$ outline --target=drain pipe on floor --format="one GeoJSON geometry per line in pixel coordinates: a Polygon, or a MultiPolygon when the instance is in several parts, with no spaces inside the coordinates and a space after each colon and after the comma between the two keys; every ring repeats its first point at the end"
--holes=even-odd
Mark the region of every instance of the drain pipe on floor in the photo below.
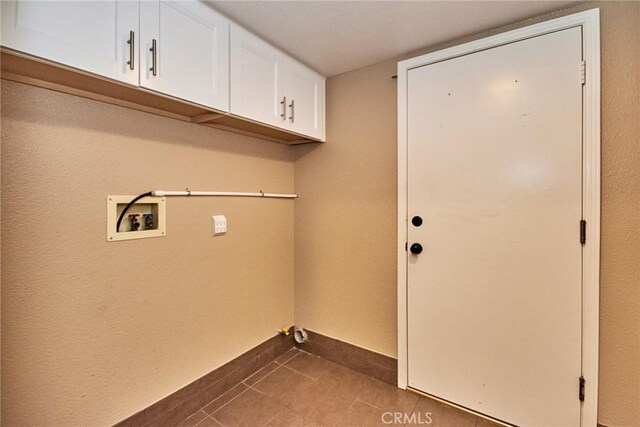
{"type": "Polygon", "coordinates": [[[302,344],[306,342],[308,338],[307,332],[302,328],[295,328],[294,337],[295,341],[300,344],[302,344]]]}

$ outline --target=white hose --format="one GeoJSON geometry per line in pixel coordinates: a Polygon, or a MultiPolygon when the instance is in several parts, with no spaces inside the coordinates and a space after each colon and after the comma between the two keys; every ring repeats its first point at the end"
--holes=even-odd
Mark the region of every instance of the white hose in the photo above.
{"type": "Polygon", "coordinates": [[[185,196],[198,196],[221,197],[256,197],[271,198],[294,199],[299,195],[295,194],[267,193],[261,192],[226,192],[204,191],[177,191],[155,190],[151,192],[153,196],[158,197],[185,196]]]}

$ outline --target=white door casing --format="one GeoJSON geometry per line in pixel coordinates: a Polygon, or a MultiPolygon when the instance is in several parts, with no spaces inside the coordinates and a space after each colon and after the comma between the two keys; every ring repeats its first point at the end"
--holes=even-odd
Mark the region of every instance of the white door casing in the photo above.
{"type": "MultiPolygon", "coordinates": [[[[411,114],[406,110],[411,101],[407,88],[411,83],[411,74],[420,73],[419,66],[424,70],[429,69],[425,65],[494,47],[563,29],[574,27],[573,34],[577,34],[583,43],[582,55],[585,61],[587,78],[583,89],[584,93],[583,134],[584,157],[581,164],[571,166],[574,168],[582,166],[584,189],[582,208],[584,217],[587,222],[587,242],[583,249],[583,262],[581,270],[570,272],[572,276],[583,274],[584,278],[582,285],[583,299],[573,307],[573,312],[580,311],[580,303],[582,303],[582,331],[583,337],[581,345],[582,357],[582,372],[587,380],[587,390],[581,416],[583,425],[595,425],[597,406],[597,337],[598,272],[599,220],[599,88],[598,9],[558,19],[475,42],[416,58],[400,63],[398,72],[399,80],[399,124],[398,147],[399,193],[398,256],[398,305],[399,345],[398,349],[399,363],[399,386],[403,388],[407,387],[407,363],[408,359],[407,342],[411,346],[411,338],[407,341],[407,304],[412,302],[407,294],[407,270],[401,266],[408,264],[410,269],[420,263],[421,258],[408,259],[405,250],[405,242],[412,243],[411,235],[407,228],[412,226],[407,224],[408,215],[414,215],[411,211],[407,212],[407,170],[408,166],[407,145],[410,129],[411,114]]],[[[443,259],[438,259],[438,254],[431,253],[429,246],[438,236],[428,234],[435,231],[429,228],[430,219],[425,218],[425,225],[419,230],[425,230],[425,252],[422,259],[428,258],[438,265],[442,264],[443,259]]],[[[541,175],[539,169],[536,173],[536,165],[529,156],[529,164],[517,171],[512,169],[511,172],[520,173],[527,170],[529,182],[537,175],[541,175]]],[[[574,200],[574,207],[566,211],[577,210],[578,216],[570,227],[573,235],[577,237],[578,226],[576,222],[579,218],[580,200],[574,200]]],[[[514,117],[514,128],[516,132],[515,124],[524,125],[534,119],[533,115],[528,118],[526,116],[514,117]]],[[[454,153],[445,151],[444,159],[454,163],[448,165],[450,170],[460,159],[453,159],[447,156],[454,153]]],[[[507,83],[501,88],[497,80],[494,90],[503,92],[511,89],[507,83]]],[[[446,109],[448,95],[444,94],[444,98],[438,100],[440,109],[446,109]]],[[[514,337],[516,343],[521,344],[527,342],[526,337],[514,337]]],[[[489,337],[480,335],[476,344],[481,345],[489,337]]],[[[504,147],[494,154],[499,157],[510,155],[504,152],[504,147]]],[[[477,410],[483,410],[483,405],[465,404],[477,410]]],[[[529,326],[534,325],[534,317],[522,320],[525,324],[529,321],[529,326]]],[[[576,382],[572,387],[572,395],[577,396],[577,377],[576,382]]],[[[482,125],[490,124],[491,119],[486,117],[480,121],[482,125]]],[[[436,170],[428,178],[432,180],[439,178],[436,170]]],[[[479,182],[480,187],[475,188],[477,192],[482,192],[482,185],[488,184],[479,182]]],[[[467,221],[483,222],[477,218],[467,218],[467,221]]],[[[484,213],[488,215],[491,207],[484,206],[484,213]]],[[[580,347],[572,349],[575,359],[575,354],[580,352],[580,347]]],[[[456,276],[457,271],[448,271],[452,276],[456,276]]],[[[435,154],[442,155],[443,146],[435,154]]],[[[453,365],[464,361],[448,361],[453,365]]],[[[437,169],[438,164],[431,164],[432,169],[437,169]]],[[[474,315],[482,317],[483,313],[479,311],[474,315]]],[[[572,334],[576,334],[576,327],[574,323],[572,334]]],[[[452,295],[440,295],[441,298],[448,298],[452,295]]],[[[466,182],[473,187],[473,179],[466,182]]],[[[518,299],[518,295],[513,293],[512,298],[518,299]]],[[[477,155],[487,154],[478,150],[477,155]]],[[[473,234],[473,227],[466,229],[473,234]]],[[[575,250],[568,257],[575,257],[575,250]]],[[[461,63],[465,61],[464,57],[457,61],[461,63]]],[[[463,127],[465,123],[463,119],[459,125],[463,127]]],[[[516,226],[511,232],[517,229],[517,223],[509,226],[516,226]]],[[[535,394],[526,398],[535,399],[535,394]]],[[[523,217],[527,215],[526,211],[522,211],[523,217]]],[[[475,298],[482,297],[482,291],[475,298]]],[[[504,226],[503,231],[508,230],[508,226],[504,226]]],[[[508,165],[510,161],[505,161],[504,166],[508,165]]],[[[452,189],[443,195],[451,194],[452,189]]],[[[473,306],[469,305],[468,309],[473,310],[473,306]]],[[[528,114],[525,110],[519,114],[528,114]]],[[[441,222],[437,228],[443,227],[441,222]]],[[[473,170],[473,164],[468,168],[473,170]]],[[[576,185],[574,176],[574,181],[571,185],[576,185]]],[[[464,298],[466,294],[458,295],[464,298]]],[[[565,383],[565,388],[571,387],[565,383]]],[[[463,395],[466,390],[460,390],[463,395]]],[[[518,267],[511,269],[515,272],[518,267]]],[[[535,67],[535,63],[528,66],[535,67]]],[[[476,197],[477,201],[483,197],[476,197]]],[[[544,216],[545,212],[538,212],[544,216]]],[[[499,312],[496,317],[501,317],[499,312]]],[[[430,67],[434,70],[438,67],[430,67]]],[[[457,93],[453,97],[461,95],[457,93]]],[[[446,170],[440,170],[444,174],[446,170]]],[[[449,373],[455,376],[455,372],[449,373]]],[[[524,205],[527,200],[523,199],[524,205]]],[[[471,241],[474,236],[470,235],[471,241]]],[[[446,169],[446,165],[441,166],[446,169]]],[[[465,171],[465,167],[460,170],[465,171]]],[[[575,287],[572,292],[576,292],[575,287]]],[[[499,370],[494,373],[499,374],[499,370]]]]}

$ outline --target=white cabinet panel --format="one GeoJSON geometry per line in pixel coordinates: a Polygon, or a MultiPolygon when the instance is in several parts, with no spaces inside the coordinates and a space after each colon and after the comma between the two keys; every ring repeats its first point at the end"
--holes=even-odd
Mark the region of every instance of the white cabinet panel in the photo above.
{"type": "Polygon", "coordinates": [[[324,78],[301,64],[295,61],[259,38],[232,23],[231,30],[231,39],[230,66],[231,70],[230,83],[231,99],[230,112],[246,118],[319,139],[324,139],[324,78]]]}
{"type": "Polygon", "coordinates": [[[192,102],[225,111],[229,110],[229,22],[224,18],[200,2],[142,1],[140,5],[141,39],[141,60],[144,65],[140,75],[140,86],[192,102]],[[151,50],[155,39],[155,54],[151,50]]]}
{"type": "Polygon", "coordinates": [[[324,140],[324,78],[242,28],[232,23],[200,1],[140,0],[18,1],[0,1],[2,12],[2,46],[44,59],[140,87],[165,95],[221,111],[226,111],[249,120],[320,140],[324,140]]]}
{"type": "Polygon", "coordinates": [[[230,78],[231,94],[230,112],[246,118],[276,126],[282,127],[286,124],[285,117],[285,111],[286,105],[282,103],[284,95],[283,77],[284,55],[270,45],[236,25],[231,25],[231,74],[230,78]]]}
{"type": "Polygon", "coordinates": [[[285,64],[285,92],[288,104],[287,127],[292,131],[320,139],[324,139],[324,78],[306,67],[287,57],[285,64]]]}
{"type": "Polygon", "coordinates": [[[2,1],[2,45],[29,54],[110,78],[137,85],[138,81],[138,63],[135,49],[130,52],[128,41],[132,31],[137,40],[138,32],[138,2],[112,0],[108,1],[2,1]],[[135,69],[131,69],[128,63],[133,58],[135,69]]]}
{"type": "Polygon", "coordinates": [[[286,55],[252,34],[233,24],[231,30],[231,72],[230,81],[231,99],[230,112],[246,118],[319,139],[324,139],[324,78],[286,55]]]}

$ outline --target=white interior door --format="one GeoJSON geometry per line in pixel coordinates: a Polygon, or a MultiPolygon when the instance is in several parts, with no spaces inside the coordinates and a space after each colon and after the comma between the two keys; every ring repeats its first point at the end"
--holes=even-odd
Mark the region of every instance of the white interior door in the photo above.
{"type": "Polygon", "coordinates": [[[579,223],[582,216],[582,138],[581,29],[576,27],[409,70],[408,75],[408,246],[418,242],[424,250],[418,256],[409,252],[407,270],[408,354],[408,383],[411,387],[513,424],[537,426],[575,426],[580,424],[579,378],[581,374],[581,274],[582,248],[579,237],[579,223]],[[412,225],[414,215],[424,220],[420,226],[412,225]]]}

